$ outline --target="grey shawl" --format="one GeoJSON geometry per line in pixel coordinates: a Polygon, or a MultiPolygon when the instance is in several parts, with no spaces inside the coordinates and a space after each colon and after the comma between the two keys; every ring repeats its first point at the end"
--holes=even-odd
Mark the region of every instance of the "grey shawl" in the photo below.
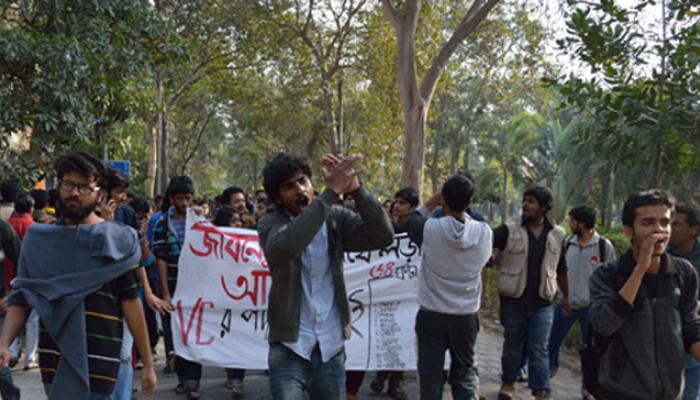
{"type": "Polygon", "coordinates": [[[13,280],[9,304],[26,303],[36,310],[47,331],[59,347],[61,354],[49,399],[87,399],[90,393],[85,320],[84,313],[84,299],[105,284],[127,272],[139,263],[140,250],[136,232],[127,226],[112,222],[104,222],[93,225],[57,225],[35,224],[29,230],[22,244],[17,278],[13,280]]]}

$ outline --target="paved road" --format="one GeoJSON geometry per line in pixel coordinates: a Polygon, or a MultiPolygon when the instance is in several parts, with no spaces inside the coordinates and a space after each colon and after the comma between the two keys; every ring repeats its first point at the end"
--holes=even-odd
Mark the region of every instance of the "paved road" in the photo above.
{"type": "MultiPolygon", "coordinates": [[[[486,321],[485,327],[479,334],[477,350],[481,384],[481,393],[489,400],[495,399],[500,383],[500,358],[502,342],[502,334],[494,323],[486,321]]],[[[562,364],[569,367],[562,367],[552,382],[554,398],[558,400],[570,400],[579,399],[580,374],[575,366],[577,361],[570,355],[563,355],[562,364]]],[[[205,367],[201,384],[202,399],[231,399],[230,394],[223,386],[225,375],[222,368],[205,367]]],[[[13,377],[22,390],[22,399],[33,400],[46,400],[41,384],[38,370],[28,371],[13,371],[13,377]]],[[[245,400],[269,399],[267,378],[263,371],[248,371],[245,381],[245,400]]],[[[163,366],[163,356],[157,359],[157,370],[159,374],[158,391],[149,399],[160,400],[185,399],[172,391],[176,385],[176,378],[174,374],[164,374],[160,372],[163,366]]],[[[388,399],[388,396],[373,394],[369,388],[369,381],[374,376],[371,372],[366,379],[359,394],[359,399],[388,399]]],[[[417,385],[415,372],[408,372],[405,387],[410,399],[418,399],[417,385]]],[[[518,385],[518,399],[528,399],[532,398],[522,383],[518,385]]],[[[444,399],[452,400],[448,385],[446,385],[444,399]]]]}

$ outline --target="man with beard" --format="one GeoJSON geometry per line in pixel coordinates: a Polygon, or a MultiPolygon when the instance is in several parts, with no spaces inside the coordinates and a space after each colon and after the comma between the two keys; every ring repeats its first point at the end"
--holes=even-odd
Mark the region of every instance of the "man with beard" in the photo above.
{"type": "Polygon", "coordinates": [[[153,236],[153,252],[156,258],[161,281],[161,291],[163,299],[169,306],[163,316],[164,340],[169,364],[173,362],[179,383],[174,391],[179,394],[186,394],[188,399],[198,399],[202,368],[201,364],[187,360],[174,354],[173,342],[169,311],[174,309],[171,303],[172,295],[176,291],[178,271],[178,261],[185,238],[187,209],[192,206],[195,192],[193,183],[190,177],[184,175],[172,178],[166,192],[170,206],[163,214],[162,218],[155,224],[153,236]]]}
{"type": "MultiPolygon", "coordinates": [[[[554,319],[549,342],[549,352],[550,378],[555,375],[559,366],[559,356],[560,348],[574,323],[578,320],[583,343],[585,343],[588,335],[588,312],[590,304],[589,281],[592,274],[599,265],[612,261],[616,258],[614,247],[610,241],[595,231],[596,211],[591,206],[583,205],[573,208],[569,213],[569,226],[574,234],[566,239],[564,246],[564,253],[568,270],[570,313],[564,313],[561,299],[554,310],[554,319]]],[[[583,395],[585,399],[590,398],[584,387],[583,395]]]]}
{"type": "Polygon", "coordinates": [[[591,305],[589,313],[591,328],[606,340],[598,367],[597,381],[601,393],[593,393],[597,399],[643,399],[647,400],[678,399],[683,385],[684,352],[689,352],[696,360],[700,360],[700,320],[697,313],[698,279],[693,267],[686,259],[668,255],[667,248],[671,234],[671,220],[675,203],[669,194],[658,190],[652,190],[631,195],[624,204],[622,216],[625,234],[631,242],[631,248],[614,262],[598,267],[591,279],[591,305]]]}
{"type": "Polygon", "coordinates": [[[529,387],[537,400],[550,398],[548,342],[553,319],[552,302],[557,292],[557,283],[561,289],[563,313],[569,313],[568,281],[566,264],[562,249],[565,232],[546,216],[553,206],[553,196],[550,189],[543,187],[534,187],[523,192],[521,222],[514,221],[503,224],[494,230],[494,258],[500,266],[500,274],[497,286],[499,291],[501,307],[501,322],[504,327],[504,341],[502,353],[502,384],[499,394],[499,400],[511,400],[515,393],[515,384],[521,365],[524,347],[527,351],[529,387]]]}
{"type": "Polygon", "coordinates": [[[122,225],[106,221],[96,215],[95,210],[102,194],[97,184],[105,169],[99,160],[87,153],[77,152],[59,158],[56,163],[60,197],[58,205],[63,217],[56,225],[36,224],[30,228],[23,242],[17,278],[13,282],[13,290],[8,301],[8,310],[0,341],[0,365],[6,367],[11,359],[8,346],[21,330],[32,308],[36,310],[40,318],[39,360],[44,386],[49,399],[108,399],[113,391],[119,368],[119,359],[123,330],[122,320],[126,319],[144,363],[142,386],[145,395],[150,395],[155,388],[156,378],[142,310],[138,295],[138,281],[135,273],[140,257],[139,245],[136,232],[122,225]]]}
{"type": "Polygon", "coordinates": [[[306,161],[286,154],[280,154],[267,163],[263,172],[265,189],[273,204],[257,226],[260,242],[268,262],[272,280],[269,296],[268,318],[269,328],[269,370],[272,399],[345,399],[345,363],[344,342],[351,335],[350,313],[343,273],[343,253],[347,251],[367,251],[388,246],[393,240],[393,230],[378,200],[360,185],[355,168],[362,156],[353,155],[343,158],[333,155],[325,155],[321,161],[326,189],[317,198],[314,194],[311,170],[306,161]],[[350,194],[355,200],[357,213],[335,205],[342,194],[350,194]]]}

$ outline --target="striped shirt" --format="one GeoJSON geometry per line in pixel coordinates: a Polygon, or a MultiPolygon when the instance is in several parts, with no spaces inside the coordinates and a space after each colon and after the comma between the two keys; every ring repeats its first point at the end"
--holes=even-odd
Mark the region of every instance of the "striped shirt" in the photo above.
{"type": "Polygon", "coordinates": [[[184,221],[180,220],[171,213],[167,213],[155,224],[153,235],[153,253],[157,259],[167,262],[167,277],[170,290],[174,292],[177,281],[179,257],[184,239],[184,230],[182,232],[182,239],[179,238],[180,228],[184,228],[184,221]]]}
{"type": "MultiPolygon", "coordinates": [[[[131,299],[138,298],[140,287],[135,270],[132,270],[107,283],[95,292],[85,298],[85,323],[87,343],[88,364],[91,392],[107,395],[112,394],[117,379],[120,362],[120,353],[123,334],[123,317],[121,301],[131,299]]],[[[52,383],[61,355],[60,350],[45,328],[40,320],[39,343],[39,364],[43,383],[52,383]]]]}

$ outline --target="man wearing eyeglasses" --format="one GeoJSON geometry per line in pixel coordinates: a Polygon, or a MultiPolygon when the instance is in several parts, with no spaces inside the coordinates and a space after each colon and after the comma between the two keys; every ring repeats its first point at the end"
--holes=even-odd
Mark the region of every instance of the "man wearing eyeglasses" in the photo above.
{"type": "Polygon", "coordinates": [[[135,271],[139,264],[140,254],[139,240],[135,231],[123,225],[106,221],[94,212],[103,195],[97,183],[105,171],[101,161],[84,152],[77,152],[59,158],[56,163],[57,175],[60,181],[58,206],[63,216],[56,225],[36,224],[29,229],[23,242],[18,271],[8,302],[8,310],[0,341],[0,367],[6,367],[11,359],[8,346],[21,330],[31,309],[35,309],[40,318],[39,363],[46,393],[50,400],[67,399],[107,400],[113,392],[120,365],[120,353],[123,330],[122,319],[126,320],[144,364],[142,375],[142,388],[145,395],[150,395],[155,390],[156,378],[143,312],[139,298],[137,277],[135,271]]]}

